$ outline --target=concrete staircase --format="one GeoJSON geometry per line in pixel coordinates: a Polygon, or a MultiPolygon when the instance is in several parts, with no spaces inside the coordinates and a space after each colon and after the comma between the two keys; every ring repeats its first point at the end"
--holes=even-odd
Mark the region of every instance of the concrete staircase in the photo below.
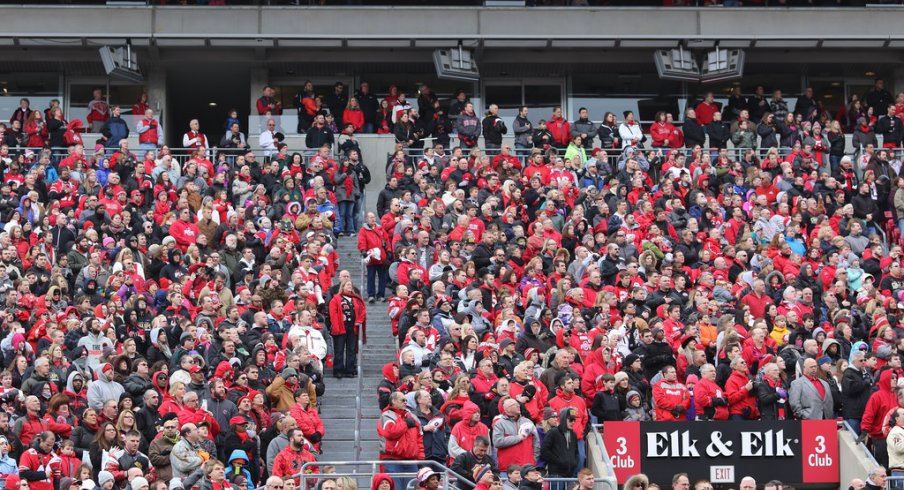
{"type": "MultiPolygon", "coordinates": [[[[362,402],[361,433],[361,456],[356,455],[355,440],[356,402],[358,379],[352,378],[335,379],[329,369],[325,369],[326,392],[321,398],[321,415],[325,428],[325,434],[322,446],[322,454],[318,459],[325,462],[333,462],[378,459],[379,451],[376,429],[380,413],[376,389],[382,379],[382,365],[395,359],[397,349],[395,341],[391,334],[390,322],[387,313],[388,304],[378,302],[372,305],[367,304],[367,343],[363,350],[361,389],[362,402]]],[[[349,271],[353,280],[366,300],[366,290],[362,281],[362,265],[357,247],[357,237],[343,237],[338,240],[338,250],[340,257],[340,267],[349,271]]]]}

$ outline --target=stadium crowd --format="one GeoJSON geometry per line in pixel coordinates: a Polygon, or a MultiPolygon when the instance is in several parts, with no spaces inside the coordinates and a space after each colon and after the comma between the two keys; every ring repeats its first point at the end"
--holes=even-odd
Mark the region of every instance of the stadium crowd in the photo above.
{"type": "Polygon", "coordinates": [[[440,476],[402,462],[427,459],[448,465],[481,489],[497,485],[541,490],[544,476],[593,481],[584,461],[592,424],[615,420],[842,419],[867,436],[880,463],[904,470],[904,444],[885,444],[904,423],[901,356],[901,245],[894,240],[896,218],[904,218],[904,190],[893,148],[900,145],[904,94],[893,99],[878,79],[875,89],[832,116],[808,90],[790,109],[779,92],[734,93],[725,108],[716,107],[711,94],[682,116],[663,114],[643,129],[631,113],[604,115],[600,125],[583,109],[569,122],[558,108],[543,122],[523,108],[509,130],[493,104],[481,118],[462,90],[447,104],[422,85],[415,110],[395,87],[380,99],[364,83],[351,98],[340,83],[322,100],[307,86],[294,103],[310,155],[291,152],[276,124],[283,109],[267,86],[253,110],[271,119],[256,144],[249,143],[236,114],[229,115],[223,136],[205,135],[196,120],[190,121],[179,150],[164,145],[163,129],[144,99],[132,111],[145,116],[132,127],[99,96],[89,107],[88,126],[99,130],[99,140],[85,143],[82,120],[67,121],[60,106],[35,111],[24,98],[2,131],[0,199],[0,352],[0,481],[10,490],[95,490],[289,488],[315,483],[324,490],[354,486],[316,463],[326,433],[317,401],[329,386],[324,375],[356,377],[356,345],[366,326],[368,304],[384,301],[399,346],[398,361],[381,367],[379,436],[386,475],[374,478],[373,490],[391,490],[406,483],[399,472],[418,473],[418,484],[435,490],[440,476]],[[387,184],[373,209],[365,209],[362,192],[382,158],[371,154],[365,166],[355,134],[360,131],[394,134],[398,149],[386,159],[387,184]],[[340,265],[336,244],[342,235],[355,236],[368,276],[362,296],[340,265]],[[844,132],[854,132],[855,157],[844,154],[844,132]],[[140,155],[128,148],[130,129],[138,133],[140,155]],[[299,481],[301,470],[319,476],[299,481]]]}

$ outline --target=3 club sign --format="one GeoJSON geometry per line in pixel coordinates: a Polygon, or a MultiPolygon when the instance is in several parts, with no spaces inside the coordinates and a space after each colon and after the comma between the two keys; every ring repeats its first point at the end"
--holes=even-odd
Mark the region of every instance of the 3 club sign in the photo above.
{"type": "Polygon", "coordinates": [[[604,443],[620,484],[636,473],[645,473],[652,482],[669,483],[674,473],[687,472],[692,482],[698,479],[707,479],[717,483],[737,483],[746,475],[763,482],[775,479],[788,483],[837,483],[839,479],[837,426],[835,421],[822,421],[645,422],[605,422],[604,427],[604,443]]]}

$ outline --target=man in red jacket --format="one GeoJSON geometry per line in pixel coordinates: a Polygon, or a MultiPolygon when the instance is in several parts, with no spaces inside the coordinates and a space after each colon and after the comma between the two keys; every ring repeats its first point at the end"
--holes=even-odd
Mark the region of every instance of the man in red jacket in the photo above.
{"type": "MultiPolygon", "coordinates": [[[[302,431],[298,429],[291,429],[287,434],[290,443],[276,456],[273,465],[273,476],[284,477],[297,475],[302,472],[302,468],[305,463],[314,462],[315,458],[312,453],[305,448],[305,441],[302,431]]],[[[308,467],[304,469],[304,473],[316,473],[316,467],[308,467]]],[[[296,478],[296,483],[300,482],[300,478],[296,478]]]]}
{"type": "Polygon", "coordinates": [[[759,413],[757,407],[753,381],[749,379],[747,368],[747,362],[740,356],[732,360],[730,365],[732,372],[725,384],[725,392],[728,398],[730,419],[735,420],[755,420],[759,418],[759,413]]]}
{"type": "Polygon", "coordinates": [[[547,123],[547,128],[553,137],[552,146],[561,149],[565,149],[571,141],[571,123],[564,119],[561,107],[555,107],[551,118],[547,123]]]}
{"type": "Polygon", "coordinates": [[[358,235],[358,250],[366,260],[367,278],[367,301],[372,304],[376,300],[385,301],[385,293],[388,282],[389,246],[390,240],[385,230],[378,224],[376,215],[368,211],[365,222],[358,235]],[[379,278],[379,285],[375,284],[379,278]]]}
{"type": "Polygon", "coordinates": [[[698,419],[715,420],[728,420],[729,415],[728,406],[728,401],[723,391],[715,381],[716,377],[716,368],[711,364],[707,363],[700,368],[701,377],[695,388],[695,406],[698,419]]]}
{"type": "Polygon", "coordinates": [[[686,420],[685,413],[690,406],[691,399],[686,386],[677,381],[677,372],[675,367],[669,365],[662,369],[662,379],[654,385],[652,390],[654,400],[656,405],[655,418],[656,421],[675,421],[686,420]]]}
{"type": "MultiPolygon", "coordinates": [[[[424,459],[424,447],[421,429],[416,417],[407,410],[405,396],[399,391],[391,393],[389,406],[384,410],[378,423],[377,433],[380,438],[380,460],[386,461],[383,465],[385,472],[392,474],[404,473],[414,475],[418,469],[415,464],[399,464],[392,461],[419,460],[424,459]]],[[[411,476],[394,478],[396,488],[406,488],[411,476]]]]}

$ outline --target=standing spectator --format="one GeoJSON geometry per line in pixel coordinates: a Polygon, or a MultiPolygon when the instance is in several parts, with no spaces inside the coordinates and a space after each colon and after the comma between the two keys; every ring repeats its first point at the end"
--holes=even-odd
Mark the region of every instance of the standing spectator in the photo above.
{"type": "Polygon", "coordinates": [[[88,104],[88,113],[86,119],[91,133],[101,133],[104,125],[110,117],[110,110],[109,105],[103,97],[103,89],[97,88],[92,91],[93,98],[88,104]]]}
{"type": "Polygon", "coordinates": [[[565,407],[559,413],[559,424],[546,432],[541,448],[540,454],[546,464],[546,469],[550,477],[563,478],[572,478],[579,465],[579,456],[577,436],[575,432],[577,424],[577,415],[580,410],[570,407],[565,407]]]}
{"type": "Polygon", "coordinates": [[[34,445],[24,452],[20,458],[19,467],[19,474],[23,481],[28,481],[30,489],[39,490],[54,490],[55,486],[54,482],[61,477],[62,462],[53,451],[55,440],[55,436],[50,430],[37,435],[38,443],[34,445]]]}
{"type": "Polygon", "coordinates": [[[533,145],[532,140],[533,127],[531,122],[528,118],[529,110],[527,106],[521,106],[513,123],[513,131],[515,139],[515,144],[516,154],[520,156],[526,155],[533,145]]]}
{"type": "MultiPolygon", "coordinates": [[[[380,460],[384,461],[383,467],[389,474],[408,473],[415,473],[417,469],[416,465],[393,463],[394,460],[419,460],[424,459],[424,445],[421,433],[421,428],[416,417],[407,410],[405,396],[400,392],[393,392],[390,398],[390,405],[382,411],[377,432],[381,440],[380,460]]],[[[395,477],[396,488],[405,488],[410,477],[395,477]]]]}
{"type": "Polygon", "coordinates": [[[112,364],[106,363],[97,368],[97,379],[89,383],[87,396],[89,407],[100,410],[106,400],[119,400],[120,395],[126,392],[122,385],[114,380],[115,373],[112,364]]]}
{"type": "Polygon", "coordinates": [[[571,131],[570,136],[573,139],[579,135],[582,139],[583,148],[589,151],[593,146],[593,141],[598,131],[598,127],[590,120],[588,110],[584,107],[579,108],[579,118],[571,124],[571,131]]]}
{"type": "MultiPolygon", "coordinates": [[[[490,452],[490,442],[488,438],[484,436],[479,436],[474,440],[474,445],[472,449],[455,457],[451,467],[452,471],[458,474],[466,477],[472,475],[474,470],[478,467],[486,465],[494,473],[499,473],[498,468],[490,452]]],[[[470,481],[471,485],[475,482],[470,481]]]]}
{"type": "Polygon", "coordinates": [[[655,421],[673,421],[686,420],[685,414],[692,402],[690,395],[685,385],[681,384],[677,379],[677,372],[675,367],[668,365],[661,369],[662,379],[654,385],[652,389],[653,399],[656,407],[655,416],[655,421]]]}
{"type": "Polygon", "coordinates": [[[788,417],[787,407],[788,393],[783,383],[778,365],[774,362],[769,362],[762,368],[763,376],[759,382],[755,383],[755,387],[757,396],[757,407],[763,420],[782,420],[788,417]]]}
{"type": "Polygon", "coordinates": [[[688,148],[693,148],[696,146],[705,147],[706,133],[704,126],[698,119],[694,109],[687,109],[685,120],[682,126],[682,130],[684,134],[685,144],[688,148]]]}
{"type": "Polygon", "coordinates": [[[866,353],[858,350],[851,353],[848,366],[843,373],[841,390],[842,396],[842,416],[858,436],[861,432],[861,420],[872,393],[873,378],[866,369],[866,353]]]}
{"type": "Polygon", "coordinates": [[[183,148],[195,150],[197,149],[210,147],[206,136],[200,132],[200,125],[198,119],[192,119],[189,123],[190,128],[188,132],[184,134],[182,140],[183,148]]]}
{"type": "Polygon", "coordinates": [[[443,464],[447,462],[449,444],[448,439],[448,431],[442,413],[432,405],[431,394],[422,388],[415,393],[415,414],[423,431],[424,458],[443,464]]]}
{"type": "Polygon", "coordinates": [[[338,232],[338,236],[353,236],[356,231],[354,227],[356,221],[354,213],[355,203],[363,191],[361,182],[359,181],[358,174],[354,169],[350,161],[346,159],[340,164],[333,177],[336,185],[335,195],[339,205],[340,219],[340,223],[341,227],[337,227],[333,232],[338,232]]]}
{"type": "Polygon", "coordinates": [[[481,122],[474,113],[473,103],[467,102],[461,112],[458,116],[456,124],[456,128],[462,149],[468,149],[473,148],[477,146],[481,130],[481,122]]]}
{"type": "Polygon", "coordinates": [[[27,121],[28,123],[29,117],[33,112],[30,108],[30,102],[28,98],[22,98],[19,102],[19,106],[13,112],[10,118],[10,125],[15,121],[19,121],[20,127],[25,128],[27,121]]]}
{"type": "Polygon", "coordinates": [[[874,79],[874,86],[872,90],[866,94],[863,100],[867,106],[873,108],[875,114],[885,114],[889,105],[893,105],[894,100],[890,93],[885,88],[885,84],[884,79],[880,78],[874,79]]]}
{"type": "Polygon", "coordinates": [[[897,384],[897,377],[892,369],[886,369],[880,373],[877,390],[872,393],[863,412],[861,424],[861,432],[867,432],[873,444],[873,453],[878,463],[883,466],[887,465],[888,461],[884,428],[882,422],[884,415],[899,405],[894,391],[897,384]]]}
{"type": "Polygon", "coordinates": [[[170,455],[173,478],[177,478],[181,480],[186,488],[190,488],[201,476],[203,459],[200,454],[200,434],[195,424],[184,424],[180,433],[181,437],[178,442],[174,445],[170,455]]]}
{"type": "MultiPolygon", "coordinates": [[[[268,119],[266,123],[266,130],[261,131],[259,138],[259,145],[264,151],[265,158],[273,158],[276,153],[281,142],[278,134],[276,130],[276,122],[272,119],[268,119]]],[[[241,139],[238,143],[229,147],[241,148],[244,142],[244,136],[238,131],[237,124],[233,122],[232,129],[223,137],[229,136],[231,140],[237,137],[241,139]]],[[[243,147],[247,150],[247,143],[243,147]]]]}
{"type": "Polygon", "coordinates": [[[888,468],[892,476],[898,478],[904,476],[904,408],[895,408],[889,418],[889,424],[890,428],[887,439],[889,460],[888,468]]]}
{"type": "Polygon", "coordinates": [[[562,107],[555,107],[551,118],[546,123],[547,130],[551,133],[552,137],[550,145],[560,150],[566,149],[571,140],[571,125],[563,116],[562,107]]]}
{"type": "Polygon", "coordinates": [[[151,151],[156,155],[157,149],[164,144],[164,133],[159,121],[154,118],[154,110],[149,108],[143,112],[144,117],[136,122],[136,131],[138,134],[139,146],[139,150],[143,153],[151,151]]]}
{"type": "Polygon", "coordinates": [[[498,463],[500,467],[507,467],[511,464],[525,465],[535,463],[540,451],[539,435],[533,422],[528,418],[521,415],[521,406],[514,398],[503,401],[503,413],[493,422],[493,444],[497,451],[498,463]]]}
{"type": "Polygon", "coordinates": [[[337,127],[342,127],[344,111],[348,105],[348,96],[345,91],[345,85],[341,82],[336,82],[334,85],[334,92],[325,98],[325,103],[335,120],[337,127]]]}
{"type": "Polygon", "coordinates": [[[331,333],[334,344],[334,359],[333,376],[340,379],[344,376],[357,377],[357,353],[358,335],[363,335],[366,323],[366,308],[363,300],[355,291],[353,283],[349,280],[340,283],[338,294],[332,298],[329,304],[331,323],[331,333]]]}
{"type": "Polygon", "coordinates": [[[730,365],[731,369],[731,374],[728,378],[725,384],[725,391],[728,399],[730,418],[733,420],[755,420],[759,418],[754,391],[754,383],[749,378],[747,363],[743,358],[739,356],[732,360],[730,365]]]}
{"type": "Polygon", "coordinates": [[[282,115],[282,107],[281,102],[274,98],[274,89],[268,85],[263,88],[261,97],[259,97],[256,103],[256,108],[259,116],[278,116],[282,115]]]}
{"type": "Polygon", "coordinates": [[[795,418],[803,420],[833,419],[833,406],[832,395],[828,383],[818,377],[818,362],[813,359],[805,359],[803,369],[803,375],[792,382],[789,395],[789,402],[795,418]]]}
{"type": "Polygon", "coordinates": [[[172,459],[171,455],[175,446],[180,440],[177,417],[171,413],[166,420],[162,422],[162,431],[159,436],[154,438],[149,446],[148,455],[150,462],[156,470],[156,475],[158,479],[168,483],[173,477],[172,459]]]}
{"type": "MultiPolygon", "coordinates": [[[[366,290],[368,303],[372,303],[376,300],[385,301],[388,282],[388,272],[390,241],[384,229],[380,226],[374,213],[368,212],[365,218],[365,223],[358,235],[358,249],[366,261],[365,266],[367,270],[367,283],[366,290]]],[[[390,185],[396,185],[397,179],[393,178],[391,184],[387,184],[387,189],[391,189],[390,185]]]]}
{"type": "Polygon", "coordinates": [[[714,101],[714,94],[711,92],[707,92],[704,97],[704,100],[699,103],[694,109],[700,124],[706,126],[715,120],[715,114],[719,113],[721,115],[719,107],[714,101]]]}
{"type": "Polygon", "coordinates": [[[498,105],[494,104],[490,104],[486,115],[482,122],[482,130],[484,137],[485,147],[487,154],[493,156],[500,152],[503,137],[508,131],[504,123],[498,115],[498,105]]]}
{"type": "MultiPolygon", "coordinates": [[[[644,135],[640,126],[634,119],[634,113],[631,111],[623,111],[624,120],[618,127],[617,139],[621,140],[621,148],[623,149],[629,146],[642,147],[642,143],[646,140],[646,136],[644,135]]],[[[601,134],[601,141],[603,138],[601,134]]]]}
{"type": "Polygon", "coordinates": [[[489,429],[481,420],[481,414],[478,406],[474,403],[470,401],[464,403],[460,411],[462,419],[453,426],[449,439],[448,446],[448,453],[451,458],[456,459],[463,454],[470,452],[475,448],[477,441],[483,438],[489,438],[489,429]]]}
{"type": "Polygon", "coordinates": [[[318,149],[327,144],[330,148],[334,143],[334,133],[327,125],[323,114],[317,114],[313,119],[313,124],[306,130],[305,144],[308,149],[318,149]]]}
{"type": "MultiPolygon", "coordinates": [[[[292,429],[288,431],[289,444],[279,452],[274,461],[272,475],[284,478],[291,477],[297,481],[301,481],[301,477],[296,477],[301,471],[302,466],[306,463],[310,463],[316,461],[314,456],[306,447],[304,437],[300,429],[292,429]]],[[[313,472],[310,468],[304,472],[313,472]]]]}
{"type": "Polygon", "coordinates": [[[111,116],[104,124],[101,130],[102,138],[108,153],[120,148],[120,142],[127,139],[130,133],[128,126],[121,116],[121,108],[118,106],[113,106],[111,116]]]}
{"type": "Polygon", "coordinates": [[[365,133],[374,133],[377,118],[377,114],[379,107],[379,102],[376,96],[371,93],[369,83],[365,81],[361,83],[359,89],[355,95],[364,117],[364,123],[362,129],[358,132],[365,133]]]}
{"type": "Polygon", "coordinates": [[[728,420],[729,415],[728,410],[728,401],[725,394],[722,389],[715,381],[716,377],[716,369],[712,364],[706,363],[700,369],[700,378],[695,387],[694,394],[694,400],[698,420],[728,420]]]}

